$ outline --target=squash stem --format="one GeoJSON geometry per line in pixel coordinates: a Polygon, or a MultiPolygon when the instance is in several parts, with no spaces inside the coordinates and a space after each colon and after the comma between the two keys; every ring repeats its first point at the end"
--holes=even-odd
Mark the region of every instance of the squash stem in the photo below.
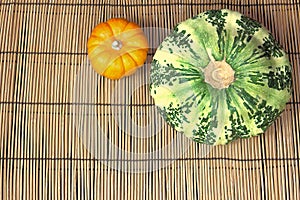
{"type": "Polygon", "coordinates": [[[234,76],[235,72],[228,63],[224,60],[220,61],[211,60],[210,62],[204,69],[205,82],[210,84],[213,87],[217,89],[219,89],[228,88],[230,84],[234,81],[234,76]]]}
{"type": "Polygon", "coordinates": [[[112,49],[116,50],[120,50],[122,47],[122,42],[118,40],[114,40],[112,43],[112,49]]]}

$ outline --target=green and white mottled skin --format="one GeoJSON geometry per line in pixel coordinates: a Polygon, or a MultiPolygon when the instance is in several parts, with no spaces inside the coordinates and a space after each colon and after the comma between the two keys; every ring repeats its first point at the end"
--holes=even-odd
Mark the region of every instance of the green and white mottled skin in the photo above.
{"type": "Polygon", "coordinates": [[[173,32],[164,40],[155,53],[151,67],[150,84],[151,94],[162,115],[168,124],[197,142],[211,145],[226,144],[236,139],[259,135],[265,131],[282,112],[291,95],[291,66],[286,53],[266,28],[257,22],[237,12],[226,10],[211,10],[200,14],[177,25],[173,32]],[[233,72],[225,68],[226,64],[233,72]]]}

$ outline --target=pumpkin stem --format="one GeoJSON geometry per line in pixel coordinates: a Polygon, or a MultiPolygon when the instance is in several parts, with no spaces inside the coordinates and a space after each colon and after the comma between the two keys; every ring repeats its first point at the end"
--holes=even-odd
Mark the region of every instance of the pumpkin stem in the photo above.
{"type": "Polygon", "coordinates": [[[210,62],[204,69],[205,82],[210,84],[213,87],[219,89],[228,88],[230,84],[234,81],[234,74],[235,72],[231,67],[225,60],[219,61],[211,60],[210,62]]]}
{"type": "Polygon", "coordinates": [[[122,42],[118,40],[114,40],[112,43],[112,49],[116,50],[120,50],[122,47],[122,42]]]}

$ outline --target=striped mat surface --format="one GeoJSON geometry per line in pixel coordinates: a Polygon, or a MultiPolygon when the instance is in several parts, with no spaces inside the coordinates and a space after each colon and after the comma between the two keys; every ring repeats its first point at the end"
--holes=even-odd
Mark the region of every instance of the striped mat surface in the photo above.
{"type": "Polygon", "coordinates": [[[296,0],[255,0],[209,1],[163,0],[159,1],[133,0],[71,0],[43,1],[1,0],[0,5],[0,199],[300,199],[300,170],[299,166],[300,116],[300,2],[296,0]],[[293,92],[292,97],[285,110],[265,134],[254,138],[238,140],[226,146],[209,147],[191,142],[168,126],[159,115],[150,96],[148,89],[148,81],[150,65],[155,49],[164,37],[180,22],[207,10],[225,8],[238,11],[258,21],[268,28],[287,52],[293,67],[293,92]],[[86,44],[92,29],[99,23],[115,17],[121,17],[137,23],[144,29],[149,39],[151,48],[145,65],[131,76],[115,82],[96,75],[88,62],[86,44]]]}

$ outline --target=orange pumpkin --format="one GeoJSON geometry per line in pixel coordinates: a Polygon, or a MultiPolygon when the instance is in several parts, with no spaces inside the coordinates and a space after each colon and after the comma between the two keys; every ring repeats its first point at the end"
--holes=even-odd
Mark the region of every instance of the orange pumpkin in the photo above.
{"type": "Polygon", "coordinates": [[[130,22],[124,19],[118,18],[114,18],[105,22],[98,24],[93,30],[87,44],[88,52],[88,56],[92,66],[96,72],[108,78],[113,79],[119,79],[125,76],[131,75],[135,72],[137,68],[141,67],[144,63],[147,57],[148,48],[148,44],[147,39],[144,34],[142,30],[136,23],[130,22]]]}

